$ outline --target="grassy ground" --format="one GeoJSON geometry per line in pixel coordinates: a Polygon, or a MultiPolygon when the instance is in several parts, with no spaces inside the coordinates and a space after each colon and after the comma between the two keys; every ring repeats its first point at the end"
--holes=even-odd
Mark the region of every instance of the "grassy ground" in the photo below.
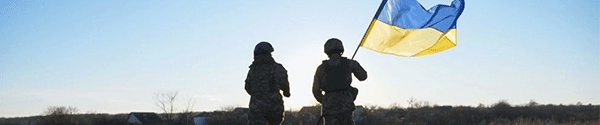
{"type": "MultiPolygon", "coordinates": [[[[393,106],[388,108],[374,107],[362,107],[355,110],[354,119],[357,125],[422,125],[426,124],[431,125],[600,125],[600,105],[584,105],[580,104],[574,105],[540,105],[535,103],[513,106],[505,102],[501,101],[490,106],[480,106],[476,107],[462,106],[445,106],[413,105],[406,107],[393,106]]],[[[113,124],[115,125],[126,124],[127,114],[76,114],[72,115],[64,115],[60,117],[52,117],[51,115],[16,118],[0,118],[0,125],[41,125],[45,123],[53,123],[58,122],[71,125],[96,125],[113,124]]],[[[179,116],[195,116],[199,114],[203,114],[209,118],[206,122],[209,125],[243,125],[247,124],[247,111],[232,111],[199,112],[186,114],[180,113],[176,114],[174,119],[166,123],[170,123],[174,125],[183,125],[192,121],[179,116]]],[[[301,112],[299,111],[286,111],[283,125],[315,125],[320,115],[320,109],[301,112]]]]}

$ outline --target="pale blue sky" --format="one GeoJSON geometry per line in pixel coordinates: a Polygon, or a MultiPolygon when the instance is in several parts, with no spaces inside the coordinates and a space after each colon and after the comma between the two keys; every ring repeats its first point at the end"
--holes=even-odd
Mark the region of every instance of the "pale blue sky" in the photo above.
{"type": "MultiPolygon", "coordinates": [[[[179,91],[181,97],[191,97],[197,100],[194,111],[212,111],[227,106],[238,106],[247,107],[249,97],[243,89],[244,80],[252,59],[252,51],[257,42],[268,40],[275,47],[274,58],[288,70],[292,97],[284,99],[286,109],[295,109],[315,103],[310,90],[314,73],[321,61],[327,58],[323,51],[323,45],[328,38],[336,37],[342,40],[346,49],[344,56],[351,56],[381,1],[348,0],[344,1],[317,0],[291,1],[140,1],[105,0],[101,1],[35,1],[5,0],[0,2],[0,117],[40,115],[47,106],[76,106],[84,112],[91,111],[103,113],[126,113],[134,111],[158,112],[153,95],[158,92],[179,91]]],[[[409,58],[381,54],[365,48],[360,49],[355,58],[367,70],[369,77],[365,82],[354,81],[353,85],[361,89],[356,104],[387,106],[396,103],[406,107],[408,98],[430,101],[440,105],[476,105],[480,103],[488,105],[504,99],[513,104],[523,104],[532,99],[542,104],[600,103],[600,47],[599,2],[594,0],[565,1],[553,0],[500,0],[472,1],[466,0],[464,12],[458,20],[458,46],[436,54],[421,57],[409,58]]],[[[418,0],[427,8],[439,4],[449,4],[452,0],[418,0]]],[[[178,105],[182,108],[184,98],[180,98],[178,105]]]]}

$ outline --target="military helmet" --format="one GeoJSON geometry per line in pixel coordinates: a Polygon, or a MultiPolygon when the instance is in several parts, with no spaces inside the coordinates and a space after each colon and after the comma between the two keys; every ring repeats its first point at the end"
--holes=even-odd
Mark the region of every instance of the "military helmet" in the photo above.
{"type": "Polygon", "coordinates": [[[263,41],[259,43],[255,46],[254,53],[254,55],[267,54],[269,54],[274,51],[274,50],[271,44],[265,41],[263,41]]]}
{"type": "Polygon", "coordinates": [[[327,41],[325,44],[324,48],[324,52],[328,54],[337,53],[343,53],[344,51],[343,45],[341,41],[342,40],[340,40],[336,38],[332,38],[328,40],[327,41]]]}

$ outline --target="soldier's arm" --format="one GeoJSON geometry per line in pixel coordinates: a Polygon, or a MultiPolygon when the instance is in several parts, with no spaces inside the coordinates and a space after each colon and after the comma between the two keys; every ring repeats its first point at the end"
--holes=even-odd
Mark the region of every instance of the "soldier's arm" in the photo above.
{"type": "Polygon", "coordinates": [[[320,84],[321,79],[320,77],[322,72],[321,67],[320,65],[317,69],[317,70],[314,76],[312,91],[315,98],[318,102],[322,103],[322,100],[324,96],[322,92],[320,87],[321,83],[320,84]]]}
{"type": "Polygon", "coordinates": [[[275,82],[279,85],[279,89],[283,91],[285,96],[287,94],[286,98],[288,95],[289,97],[289,91],[290,91],[288,78],[287,71],[282,65],[278,65],[275,72],[275,82]]]}
{"type": "Polygon", "coordinates": [[[245,88],[246,92],[250,95],[251,84],[249,83],[250,71],[249,71],[245,81],[245,88]]]}
{"type": "Polygon", "coordinates": [[[366,80],[367,76],[367,73],[363,68],[357,61],[353,60],[351,60],[350,66],[354,75],[359,81],[363,81],[366,80]]]}

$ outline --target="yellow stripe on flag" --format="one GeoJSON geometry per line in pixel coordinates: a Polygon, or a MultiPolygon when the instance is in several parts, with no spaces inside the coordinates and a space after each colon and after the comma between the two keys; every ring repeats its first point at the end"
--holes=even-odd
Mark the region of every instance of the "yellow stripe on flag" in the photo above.
{"type": "Polygon", "coordinates": [[[450,29],[445,33],[439,31],[433,28],[415,29],[405,29],[390,25],[382,22],[378,20],[373,20],[371,26],[368,30],[366,35],[363,39],[361,45],[362,46],[378,52],[402,56],[411,57],[426,55],[442,51],[455,46],[457,41],[456,34],[456,29],[450,29]]]}

